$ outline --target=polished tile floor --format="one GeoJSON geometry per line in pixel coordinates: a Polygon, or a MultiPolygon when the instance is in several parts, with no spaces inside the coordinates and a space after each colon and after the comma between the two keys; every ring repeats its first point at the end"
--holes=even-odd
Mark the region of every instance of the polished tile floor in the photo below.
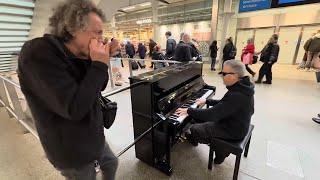
{"type": "MultiPolygon", "coordinates": [[[[298,80],[276,75],[272,85],[256,85],[255,106],[255,113],[251,121],[255,126],[248,158],[242,158],[239,175],[239,179],[244,180],[264,179],[269,180],[320,180],[320,156],[319,152],[320,146],[319,136],[320,132],[320,125],[313,122],[311,118],[320,112],[320,85],[312,81],[298,80]]],[[[17,121],[9,118],[4,108],[0,108],[0,180],[45,180],[49,179],[56,180],[63,179],[55,169],[48,163],[39,143],[30,133],[26,133],[17,121]]],[[[211,171],[207,170],[208,152],[209,148],[205,144],[194,148],[187,143],[179,143],[172,150],[172,163],[174,171],[170,178],[165,175],[141,162],[135,158],[134,147],[119,158],[120,162],[116,179],[123,180],[173,179],[178,180],[186,179],[195,180],[204,180],[208,179],[227,180],[232,178],[235,157],[230,155],[222,165],[217,166],[211,171]]],[[[110,129],[105,131],[107,140],[116,154],[133,141],[132,119],[131,112],[130,93],[127,91],[110,98],[117,101],[119,105],[118,115],[114,126],[110,129]]],[[[215,72],[210,72],[205,65],[204,78],[207,83],[218,86],[215,98],[221,98],[226,91],[221,79],[215,72]]],[[[287,67],[276,67],[283,72],[288,72],[287,67]]],[[[299,77],[295,69],[290,67],[294,76],[299,77]]]]}

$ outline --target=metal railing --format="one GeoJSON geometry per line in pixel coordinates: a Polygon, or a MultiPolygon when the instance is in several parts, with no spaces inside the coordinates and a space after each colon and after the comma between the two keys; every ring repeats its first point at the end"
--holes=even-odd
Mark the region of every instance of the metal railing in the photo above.
{"type": "Polygon", "coordinates": [[[29,108],[25,102],[26,106],[25,110],[24,111],[22,105],[21,101],[25,101],[25,99],[22,96],[20,85],[8,78],[3,76],[0,76],[0,105],[6,109],[8,113],[10,118],[14,118],[18,120],[22,125],[24,127],[38,139],[39,139],[38,134],[37,134],[34,126],[34,122],[30,111],[29,108]],[[21,97],[18,96],[21,95],[21,97]]]}

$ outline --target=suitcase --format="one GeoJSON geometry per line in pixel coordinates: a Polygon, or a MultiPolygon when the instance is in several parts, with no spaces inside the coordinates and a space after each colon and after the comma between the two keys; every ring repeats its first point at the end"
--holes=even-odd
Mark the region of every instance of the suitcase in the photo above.
{"type": "Polygon", "coordinates": [[[132,70],[137,70],[138,68],[138,63],[136,61],[132,60],[131,62],[130,60],[131,64],[132,70]]]}

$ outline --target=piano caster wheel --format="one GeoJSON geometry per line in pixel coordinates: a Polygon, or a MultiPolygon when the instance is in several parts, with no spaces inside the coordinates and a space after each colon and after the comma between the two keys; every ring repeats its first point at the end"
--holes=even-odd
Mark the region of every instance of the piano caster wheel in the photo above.
{"type": "Polygon", "coordinates": [[[157,169],[169,176],[171,176],[171,175],[173,171],[172,167],[165,161],[161,161],[157,163],[156,166],[157,169]]]}

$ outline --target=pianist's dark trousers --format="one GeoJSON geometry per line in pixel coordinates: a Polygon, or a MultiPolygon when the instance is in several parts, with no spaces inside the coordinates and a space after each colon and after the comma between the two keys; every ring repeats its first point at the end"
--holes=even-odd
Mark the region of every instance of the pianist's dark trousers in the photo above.
{"type": "MultiPolygon", "coordinates": [[[[203,122],[205,123],[201,123],[193,124],[190,129],[192,138],[197,142],[200,143],[205,144],[209,144],[213,138],[217,138],[228,139],[229,135],[225,132],[224,132],[222,128],[220,128],[212,122],[203,122]]],[[[225,158],[226,157],[230,154],[223,149],[218,147],[216,147],[215,152],[216,156],[225,158]]]]}

